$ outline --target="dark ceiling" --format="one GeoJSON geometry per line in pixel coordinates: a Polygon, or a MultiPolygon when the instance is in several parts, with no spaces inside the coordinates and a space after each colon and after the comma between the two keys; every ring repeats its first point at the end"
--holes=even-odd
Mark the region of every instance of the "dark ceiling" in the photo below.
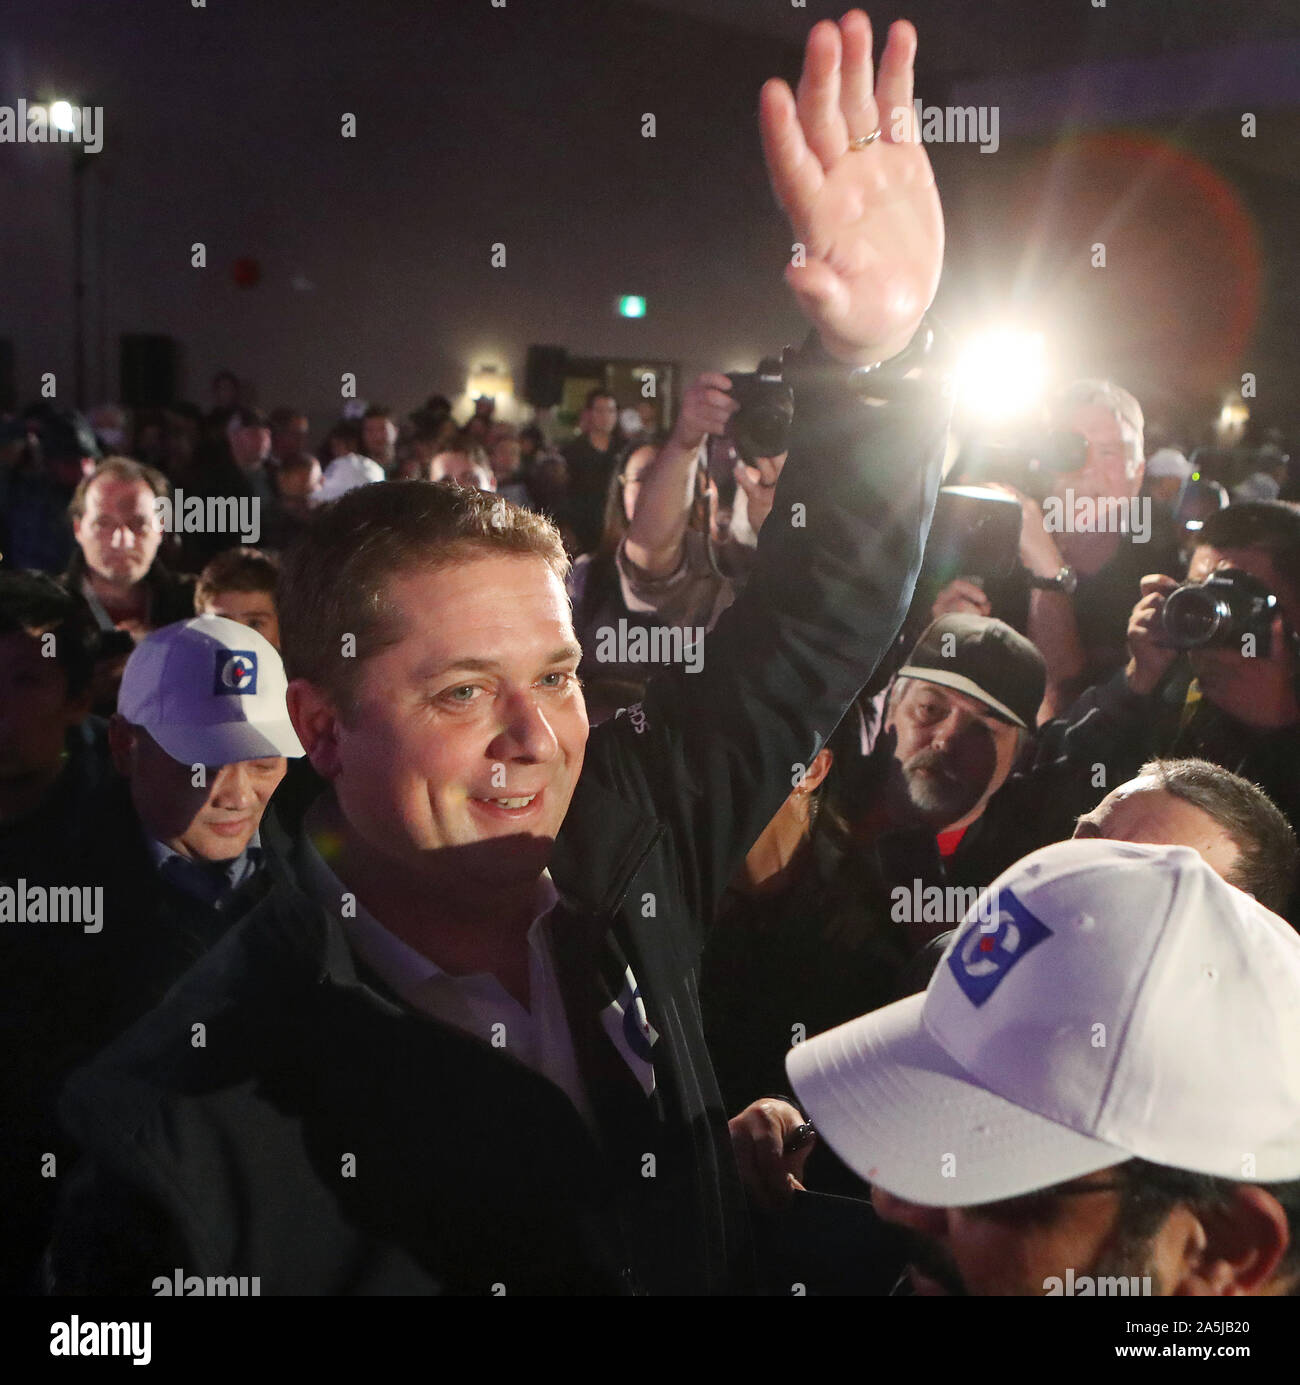
{"type": "MultiPolygon", "coordinates": [[[[1091,0],[908,0],[904,3],[863,4],[879,34],[895,19],[906,16],[919,29],[921,69],[950,78],[1038,70],[1090,60],[1138,57],[1277,38],[1300,33],[1300,4],[1295,0],[1113,0],[1098,6],[1091,0]]],[[[647,7],[777,37],[799,46],[816,19],[839,16],[852,6],[845,0],[811,0],[797,7],[788,0],[636,0],[647,7]]]]}

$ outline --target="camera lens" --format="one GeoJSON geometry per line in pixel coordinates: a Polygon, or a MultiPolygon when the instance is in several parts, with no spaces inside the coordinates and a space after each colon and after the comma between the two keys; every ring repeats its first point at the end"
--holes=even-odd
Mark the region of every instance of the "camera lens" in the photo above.
{"type": "Polygon", "coordinates": [[[1178,648],[1197,648],[1211,643],[1221,628],[1231,617],[1230,607],[1222,597],[1202,587],[1182,587],[1170,595],[1162,610],[1162,622],[1171,642],[1178,648]]]}

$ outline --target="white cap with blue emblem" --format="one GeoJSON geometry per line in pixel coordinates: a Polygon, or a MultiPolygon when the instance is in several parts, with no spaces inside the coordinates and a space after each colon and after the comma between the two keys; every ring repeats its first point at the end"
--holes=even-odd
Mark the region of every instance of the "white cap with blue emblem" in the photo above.
{"type": "Polygon", "coordinates": [[[146,637],[128,658],[118,696],[117,711],[130,723],[143,727],[168,755],[181,763],[217,766],[249,759],[302,756],[304,752],[290,721],[286,701],[287,681],[280,655],[266,639],[252,628],[220,616],[205,615],[160,628],[146,637]]]}
{"type": "Polygon", "coordinates": [[[827,1144],[862,1178],[909,1202],[933,1206],[969,1206],[1024,1195],[1133,1158],[1256,1184],[1300,1178],[1300,935],[1250,896],[1223,881],[1192,848],[1074,839],[1039,850],[1004,872],[989,889],[993,902],[967,914],[925,991],[793,1046],[786,1062],[793,1090],[827,1144]]]}

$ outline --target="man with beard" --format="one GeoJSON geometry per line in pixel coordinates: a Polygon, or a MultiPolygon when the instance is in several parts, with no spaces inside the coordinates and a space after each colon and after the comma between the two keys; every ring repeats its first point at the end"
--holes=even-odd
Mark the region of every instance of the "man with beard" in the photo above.
{"type": "Polygon", "coordinates": [[[1192,848],[1077,840],[1042,849],[996,880],[997,912],[971,911],[927,990],[793,1047],[786,1066],[795,1091],[822,1138],[872,1187],[876,1212],[908,1234],[911,1262],[896,1291],[927,1295],[1284,1295],[1300,1288],[1300,1102],[1300,938],[1279,918],[1226,882],[1192,848]]]}
{"type": "MultiPolygon", "coordinates": [[[[927,628],[897,674],[886,705],[883,734],[867,759],[858,752],[856,719],[848,717],[831,742],[839,760],[829,799],[873,865],[880,885],[889,895],[890,922],[903,925],[912,950],[958,922],[966,907],[939,908],[933,888],[985,886],[1003,867],[1046,841],[1027,818],[1023,789],[1002,793],[1031,734],[1046,679],[1044,659],[1034,645],[1003,622],[984,616],[956,613],[943,616],[927,628]]],[[[1055,837],[1068,835],[1068,824],[1055,837]]]]}

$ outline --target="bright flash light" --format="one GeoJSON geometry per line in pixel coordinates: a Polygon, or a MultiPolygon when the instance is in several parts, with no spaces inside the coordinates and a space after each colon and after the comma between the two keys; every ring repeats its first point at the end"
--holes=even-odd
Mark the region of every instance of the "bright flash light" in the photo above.
{"type": "Polygon", "coordinates": [[[73,108],[67,100],[60,100],[52,103],[49,108],[49,117],[50,123],[54,128],[73,133],[75,126],[73,108]]]}
{"type": "Polygon", "coordinates": [[[1039,403],[1046,387],[1048,372],[1045,339],[1041,333],[1015,329],[998,329],[980,333],[968,341],[958,359],[955,375],[958,405],[969,414],[987,420],[1005,419],[1026,412],[1039,403]]]}

